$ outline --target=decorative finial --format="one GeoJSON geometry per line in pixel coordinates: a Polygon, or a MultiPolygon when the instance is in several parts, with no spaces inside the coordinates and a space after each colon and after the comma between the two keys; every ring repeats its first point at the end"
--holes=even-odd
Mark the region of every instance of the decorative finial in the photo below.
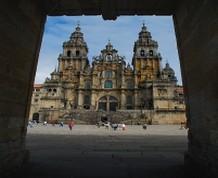
{"type": "Polygon", "coordinates": [[[170,66],[167,59],[166,61],[166,67],[169,67],[170,66]]]}
{"type": "Polygon", "coordinates": [[[80,25],[80,21],[79,20],[77,24],[79,28],[80,25]]]}
{"type": "Polygon", "coordinates": [[[110,44],[110,38],[108,38],[108,44],[110,44]]]}
{"type": "Polygon", "coordinates": [[[143,20],[143,28],[145,25],[145,20],[143,20]]]}

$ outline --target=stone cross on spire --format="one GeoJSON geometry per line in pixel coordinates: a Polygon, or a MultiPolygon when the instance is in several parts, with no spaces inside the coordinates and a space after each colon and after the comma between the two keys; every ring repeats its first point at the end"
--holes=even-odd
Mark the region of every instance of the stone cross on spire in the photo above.
{"type": "Polygon", "coordinates": [[[145,20],[143,20],[143,26],[145,26],[145,20]]]}

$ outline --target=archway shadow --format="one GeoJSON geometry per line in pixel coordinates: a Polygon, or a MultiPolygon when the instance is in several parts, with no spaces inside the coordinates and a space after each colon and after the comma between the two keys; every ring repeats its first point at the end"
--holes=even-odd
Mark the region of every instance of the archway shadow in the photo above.
{"type": "Polygon", "coordinates": [[[14,170],[9,173],[6,173],[5,177],[18,177],[18,175],[23,178],[38,177],[45,177],[94,178],[146,178],[185,178],[190,177],[184,166],[184,153],[187,148],[187,138],[186,134],[180,135],[170,135],[150,134],[145,132],[140,134],[133,134],[121,131],[106,130],[102,128],[99,129],[92,127],[94,131],[86,131],[86,133],[76,128],[71,132],[66,128],[60,128],[48,126],[48,129],[56,129],[56,131],[50,134],[45,134],[44,132],[32,133],[27,133],[27,147],[30,151],[31,156],[28,163],[19,168],[14,170]]]}

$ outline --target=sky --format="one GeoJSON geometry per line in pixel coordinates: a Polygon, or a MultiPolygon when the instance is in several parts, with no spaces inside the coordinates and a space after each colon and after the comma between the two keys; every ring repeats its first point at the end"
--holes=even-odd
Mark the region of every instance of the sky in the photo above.
{"type": "Polygon", "coordinates": [[[133,53],[134,42],[138,39],[138,35],[144,23],[150,33],[151,32],[152,39],[158,42],[158,51],[162,57],[162,67],[165,67],[167,61],[175,72],[179,85],[182,85],[180,67],[176,40],[172,16],[119,16],[116,21],[109,20],[105,21],[101,16],[60,16],[54,17],[48,16],[46,22],[40,51],[39,58],[35,80],[34,84],[42,84],[45,80],[58,66],[58,57],[63,51],[62,46],[64,42],[69,40],[69,38],[79,24],[81,31],[84,35],[83,37],[87,44],[89,49],[88,58],[91,65],[92,57],[97,56],[101,54],[101,50],[105,48],[109,40],[113,46],[118,52],[118,56],[125,56],[127,64],[131,64],[133,53]]]}

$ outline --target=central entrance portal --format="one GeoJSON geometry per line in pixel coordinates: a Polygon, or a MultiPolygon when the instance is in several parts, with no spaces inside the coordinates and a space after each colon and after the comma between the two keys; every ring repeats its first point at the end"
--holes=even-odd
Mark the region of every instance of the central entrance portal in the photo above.
{"type": "Polygon", "coordinates": [[[118,107],[118,102],[117,98],[116,98],[112,96],[108,95],[109,96],[104,96],[99,99],[98,109],[100,110],[111,111],[116,111],[116,110],[118,107]]]}

